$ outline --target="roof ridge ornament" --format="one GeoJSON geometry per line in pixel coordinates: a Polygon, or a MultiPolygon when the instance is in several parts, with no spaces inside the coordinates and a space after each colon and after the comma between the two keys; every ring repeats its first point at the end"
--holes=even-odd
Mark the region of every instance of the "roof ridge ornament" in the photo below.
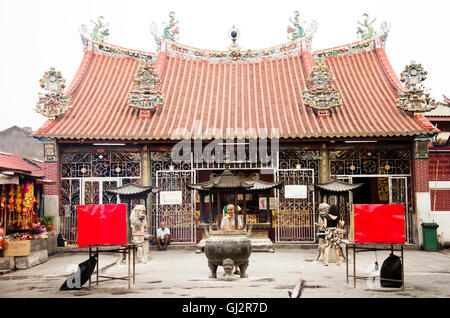
{"type": "Polygon", "coordinates": [[[177,25],[180,21],[175,19],[175,13],[176,12],[173,11],[169,12],[169,21],[168,23],[166,22],[162,24],[168,24],[164,29],[162,36],[162,38],[163,38],[174,41],[178,40],[179,28],[177,25]]]}
{"type": "Polygon", "coordinates": [[[329,117],[329,111],[331,108],[341,106],[342,104],[342,100],[340,94],[333,86],[335,79],[327,65],[322,64],[324,59],[318,59],[318,65],[313,67],[306,81],[307,88],[303,91],[302,95],[305,105],[317,110],[320,117],[329,117]]]}
{"type": "Polygon", "coordinates": [[[128,93],[128,106],[134,107],[140,109],[140,118],[150,118],[150,112],[154,112],[157,108],[159,106],[164,104],[165,96],[159,89],[160,80],[157,72],[154,66],[153,66],[146,61],[144,65],[139,65],[136,73],[134,77],[135,84],[133,89],[128,93]]]}
{"type": "Polygon", "coordinates": [[[240,30],[235,27],[233,24],[232,29],[231,28],[228,32],[229,37],[232,41],[232,44],[227,48],[229,49],[228,56],[232,61],[236,61],[242,59],[243,55],[240,50],[240,48],[237,44],[236,42],[237,40],[240,36],[240,30]]]}
{"type": "Polygon", "coordinates": [[[421,64],[417,64],[414,60],[408,65],[406,65],[404,70],[400,75],[400,81],[405,85],[399,93],[400,95],[396,101],[398,108],[411,112],[416,116],[424,112],[427,112],[437,107],[435,99],[431,98],[429,90],[425,89],[422,83],[426,78],[428,72],[424,70],[421,64]]]}
{"type": "Polygon", "coordinates": [[[304,29],[302,25],[303,24],[299,19],[299,11],[295,10],[297,11],[294,11],[294,17],[292,17],[288,20],[294,25],[288,25],[287,29],[288,35],[288,39],[293,40],[297,38],[302,37],[306,35],[304,29]]]}
{"type": "MultiPolygon", "coordinates": [[[[359,20],[358,22],[364,29],[360,27],[358,27],[357,32],[358,37],[362,40],[365,40],[370,38],[377,34],[376,33],[375,29],[374,31],[373,23],[375,22],[376,18],[370,22],[369,21],[370,19],[368,14],[367,13],[363,13],[363,15],[364,19],[362,23],[359,20]]],[[[387,26],[383,24],[383,28],[387,26]]]]}
{"type": "Polygon", "coordinates": [[[94,24],[94,26],[91,33],[89,33],[89,32],[86,25],[84,24],[81,25],[81,31],[85,36],[89,36],[92,40],[99,42],[103,42],[107,41],[107,37],[111,34],[109,34],[109,28],[108,30],[109,23],[104,24],[103,19],[104,21],[104,16],[100,16],[97,18],[97,22],[90,20],[90,22],[94,24]]]}
{"type": "Polygon", "coordinates": [[[43,88],[44,92],[39,92],[39,101],[36,103],[35,110],[39,113],[45,116],[50,120],[55,120],[57,116],[61,115],[67,112],[71,105],[70,100],[70,96],[64,96],[63,92],[65,85],[65,79],[62,77],[60,72],[56,71],[54,67],[51,67],[49,71],[45,72],[43,76],[40,81],[40,86],[43,88]]]}
{"type": "Polygon", "coordinates": [[[299,18],[300,14],[298,10],[294,11],[294,16],[289,19],[289,20],[292,24],[287,26],[287,30],[288,34],[287,38],[292,41],[300,38],[307,37],[309,38],[309,43],[313,34],[316,32],[317,28],[317,22],[313,20],[307,28],[304,27],[305,21],[301,21],[299,18]]]}

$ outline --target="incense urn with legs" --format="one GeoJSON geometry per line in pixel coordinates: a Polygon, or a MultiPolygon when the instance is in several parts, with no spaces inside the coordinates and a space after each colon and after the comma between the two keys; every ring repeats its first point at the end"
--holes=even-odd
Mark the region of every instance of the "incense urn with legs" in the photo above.
{"type": "Polygon", "coordinates": [[[225,279],[231,279],[234,266],[239,266],[241,278],[247,278],[246,270],[249,264],[249,259],[251,252],[251,244],[246,231],[209,231],[208,238],[205,242],[204,251],[208,261],[208,265],[211,271],[209,278],[217,278],[217,270],[218,266],[223,266],[225,273],[225,279]]]}

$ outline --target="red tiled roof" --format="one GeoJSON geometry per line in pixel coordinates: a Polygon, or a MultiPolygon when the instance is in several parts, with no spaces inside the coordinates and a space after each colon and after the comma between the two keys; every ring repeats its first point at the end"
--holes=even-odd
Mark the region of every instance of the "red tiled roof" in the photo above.
{"type": "Polygon", "coordinates": [[[34,171],[34,174],[39,169],[28,163],[20,157],[18,155],[12,154],[0,153],[0,170],[14,171],[21,172],[28,175],[32,175],[34,171]]]}
{"type": "MultiPolygon", "coordinates": [[[[377,49],[356,54],[329,56],[325,61],[336,78],[335,87],[341,94],[344,105],[332,109],[330,117],[321,118],[310,108],[304,105],[301,96],[312,60],[310,55],[286,57],[249,63],[210,63],[206,61],[192,60],[164,55],[158,56],[157,65],[161,79],[161,89],[166,97],[165,104],[148,119],[139,119],[137,110],[127,105],[127,95],[133,86],[133,78],[139,63],[137,59],[111,56],[87,51],[79,70],[70,88],[74,91],[71,98],[73,108],[52,123],[47,123],[33,135],[66,139],[147,140],[169,139],[176,128],[186,128],[192,138],[195,131],[206,132],[208,128],[217,128],[217,132],[206,133],[202,139],[208,139],[219,135],[226,136],[226,128],[241,129],[245,132],[248,128],[265,129],[270,134],[270,128],[278,128],[281,138],[373,137],[392,136],[409,136],[427,134],[435,130],[420,123],[411,115],[396,107],[395,100],[398,96],[396,88],[398,81],[383,50],[377,49]],[[196,126],[201,120],[201,128],[196,126]]],[[[247,134],[235,137],[252,137],[247,134]]]]}

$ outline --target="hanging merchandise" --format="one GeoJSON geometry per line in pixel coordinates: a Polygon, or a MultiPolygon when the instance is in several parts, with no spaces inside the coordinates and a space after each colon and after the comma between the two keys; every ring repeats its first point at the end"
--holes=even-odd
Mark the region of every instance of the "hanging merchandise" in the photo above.
{"type": "Polygon", "coordinates": [[[0,227],[2,227],[6,222],[6,217],[7,199],[7,189],[5,184],[4,183],[1,187],[0,194],[0,227]]]}
{"type": "Polygon", "coordinates": [[[32,182],[28,182],[25,186],[23,192],[22,209],[21,213],[24,218],[24,224],[28,227],[32,227],[33,218],[33,206],[35,202],[34,191],[34,183],[32,182]]]}
{"type": "Polygon", "coordinates": [[[7,187],[4,183],[1,187],[0,196],[0,206],[2,210],[6,207],[7,195],[7,187]]]}
{"type": "Polygon", "coordinates": [[[12,184],[11,183],[10,188],[8,194],[8,210],[9,212],[13,212],[14,206],[14,185],[12,184]]]}

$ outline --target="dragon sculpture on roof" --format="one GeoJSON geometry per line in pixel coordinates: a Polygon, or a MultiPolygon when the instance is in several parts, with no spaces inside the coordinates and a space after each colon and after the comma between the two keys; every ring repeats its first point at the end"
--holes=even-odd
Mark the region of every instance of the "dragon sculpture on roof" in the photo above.
{"type": "Polygon", "coordinates": [[[173,41],[177,40],[177,36],[175,35],[179,34],[179,30],[178,26],[175,26],[180,22],[177,20],[175,20],[175,12],[173,11],[172,10],[169,14],[169,22],[167,26],[164,29],[162,37],[173,41]]]}
{"type": "Polygon", "coordinates": [[[293,24],[293,28],[290,24],[287,28],[288,35],[288,39],[293,40],[297,38],[305,36],[305,32],[301,22],[300,23],[299,16],[299,11],[295,11],[294,13],[294,17],[289,19],[289,21],[293,24]]]}
{"type": "Polygon", "coordinates": [[[370,19],[368,14],[366,13],[363,14],[364,20],[362,24],[359,20],[358,23],[364,28],[358,27],[357,32],[358,36],[363,40],[370,38],[376,34],[376,32],[374,30],[373,23],[375,22],[376,18],[371,22],[369,22],[370,19]]]}
{"type": "Polygon", "coordinates": [[[109,36],[109,28],[108,30],[109,23],[105,24],[103,22],[104,18],[105,17],[102,16],[98,17],[97,22],[95,22],[91,20],[89,21],[91,22],[95,25],[92,31],[91,36],[94,40],[99,40],[97,41],[103,42],[107,40],[107,36],[109,36]]]}

